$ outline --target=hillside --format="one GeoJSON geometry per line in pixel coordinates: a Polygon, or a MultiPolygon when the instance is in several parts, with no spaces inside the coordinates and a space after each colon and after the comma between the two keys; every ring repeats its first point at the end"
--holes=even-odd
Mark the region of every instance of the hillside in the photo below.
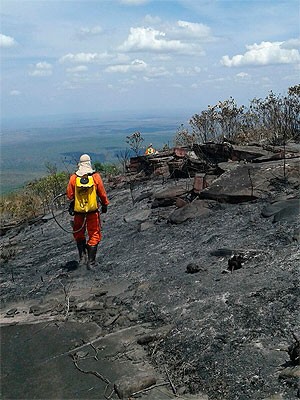
{"type": "MultiPolygon", "coordinates": [[[[299,259],[299,150],[293,150],[286,164],[286,179],[283,179],[283,160],[266,153],[253,156],[252,162],[230,160],[229,164],[219,162],[219,175],[206,175],[208,187],[191,199],[194,179],[185,177],[174,179],[151,175],[132,182],[116,182],[108,191],[111,203],[107,214],[102,217],[103,237],[99,251],[97,272],[93,273],[77,266],[77,250],[71,234],[61,230],[50,215],[33,224],[9,230],[0,239],[2,252],[1,287],[2,305],[1,309],[2,399],[75,399],[111,399],[124,398],[217,400],[292,399],[300,397],[299,380],[299,259]]],[[[61,220],[68,231],[71,217],[65,212],[61,220]]]]}

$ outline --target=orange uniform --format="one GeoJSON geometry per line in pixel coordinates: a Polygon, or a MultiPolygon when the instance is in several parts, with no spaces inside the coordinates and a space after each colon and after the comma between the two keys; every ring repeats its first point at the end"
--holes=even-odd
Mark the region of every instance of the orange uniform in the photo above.
{"type": "MultiPolygon", "coordinates": [[[[73,234],[76,242],[80,242],[85,240],[85,230],[87,230],[88,236],[88,240],[87,244],[90,246],[96,246],[100,242],[102,237],[101,233],[100,224],[100,215],[99,210],[87,213],[75,213],[74,218],[73,234]]],[[[102,207],[107,206],[109,202],[103,183],[102,179],[99,173],[93,173],[92,175],[96,189],[97,195],[100,199],[102,207]]],[[[70,178],[67,188],[67,196],[69,200],[74,200],[75,196],[75,187],[77,175],[73,174],[70,178]]]]}

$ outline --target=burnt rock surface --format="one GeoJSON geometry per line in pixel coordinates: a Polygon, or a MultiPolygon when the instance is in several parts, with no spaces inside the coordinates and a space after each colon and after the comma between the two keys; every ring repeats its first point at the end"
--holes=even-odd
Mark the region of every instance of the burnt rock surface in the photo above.
{"type": "MultiPolygon", "coordinates": [[[[1,265],[1,294],[2,298],[1,319],[2,329],[14,328],[15,332],[25,324],[38,322],[57,323],[62,330],[65,323],[96,324],[98,334],[104,340],[132,329],[137,331],[125,340],[119,338],[115,351],[109,354],[110,360],[121,360],[126,380],[112,374],[109,381],[115,391],[111,398],[129,395],[131,388],[138,392],[153,384],[168,391],[168,397],[162,390],[155,394],[150,389],[147,398],[164,399],[177,395],[181,398],[244,400],[270,398],[274,396],[284,399],[296,399],[298,388],[299,366],[292,363],[287,350],[299,335],[299,243],[293,234],[299,227],[299,216],[276,221],[261,214],[267,205],[279,198],[294,198],[298,196],[299,183],[284,181],[268,182],[268,192],[250,201],[235,204],[211,201],[208,213],[199,213],[179,224],[171,223],[169,217],[176,209],[175,200],[162,207],[151,207],[164,189],[177,193],[177,184],[191,189],[192,183],[187,179],[177,180],[157,180],[140,181],[133,189],[125,186],[108,191],[111,202],[107,214],[102,217],[103,239],[99,247],[97,270],[92,273],[76,266],[77,252],[71,235],[61,230],[53,219],[18,230],[9,230],[1,239],[2,251],[10,252],[1,265]],[[243,258],[241,268],[228,270],[228,260],[235,255],[243,258]],[[197,273],[186,273],[188,264],[202,266],[197,273]],[[131,364],[144,365],[140,372],[125,366],[131,364]],[[133,378],[142,375],[141,384],[130,381],[130,370],[133,378]],[[291,374],[280,374],[286,368],[291,368],[291,374]]],[[[89,389],[99,377],[81,373],[73,364],[75,356],[86,358],[86,350],[77,336],[77,342],[65,347],[74,355],[68,360],[81,382],[89,380],[85,390],[72,398],[105,398],[103,380],[97,391],[89,389]]],[[[4,387],[2,397],[9,398],[10,376],[2,368],[4,387]]],[[[107,360],[107,350],[98,342],[99,359],[107,360]]],[[[39,398],[55,398],[48,386],[39,398]]],[[[105,376],[110,374],[103,363],[98,372],[105,376]]],[[[65,226],[68,230],[70,217],[66,214],[65,226]]]]}

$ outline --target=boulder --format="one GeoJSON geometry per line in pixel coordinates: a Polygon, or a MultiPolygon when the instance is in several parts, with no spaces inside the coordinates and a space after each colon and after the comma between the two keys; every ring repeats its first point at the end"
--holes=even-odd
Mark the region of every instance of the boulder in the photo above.
{"type": "Polygon", "coordinates": [[[209,214],[211,211],[208,207],[208,203],[202,200],[196,200],[191,203],[189,203],[182,207],[173,211],[169,217],[169,221],[174,224],[179,224],[185,222],[186,220],[191,219],[209,214]]]}
{"type": "Polygon", "coordinates": [[[274,223],[279,222],[283,222],[283,221],[292,223],[292,222],[296,221],[300,214],[299,213],[300,209],[299,204],[299,200],[297,205],[291,205],[284,208],[274,215],[273,221],[274,223]]]}
{"type": "Polygon", "coordinates": [[[155,225],[153,221],[145,221],[143,222],[142,222],[138,228],[138,231],[141,232],[145,231],[154,227],[155,225]]]}
{"type": "Polygon", "coordinates": [[[156,383],[156,378],[153,373],[141,372],[131,376],[127,377],[125,376],[121,378],[115,383],[114,387],[117,394],[120,399],[128,398],[134,393],[140,391],[149,387],[156,383]]]}
{"type": "Polygon", "coordinates": [[[179,185],[173,186],[155,193],[154,192],[154,197],[155,199],[159,199],[174,198],[179,197],[187,193],[188,193],[189,189],[187,188],[186,184],[182,185],[179,185]]]}
{"type": "Polygon", "coordinates": [[[152,204],[151,207],[152,208],[164,207],[168,207],[173,205],[175,204],[177,199],[175,198],[163,198],[161,199],[155,199],[152,204]]]}
{"type": "Polygon", "coordinates": [[[267,218],[273,216],[273,222],[277,222],[281,221],[292,222],[296,220],[297,216],[299,216],[300,206],[300,199],[287,199],[285,200],[277,201],[264,207],[261,213],[262,216],[267,218]]]}
{"type": "Polygon", "coordinates": [[[189,191],[186,184],[182,185],[183,184],[180,185],[172,186],[158,192],[154,193],[154,200],[151,207],[153,208],[162,207],[167,207],[175,204],[177,199],[182,196],[187,194],[189,191]]]}
{"type": "Polygon", "coordinates": [[[124,221],[128,223],[138,222],[142,222],[146,221],[149,217],[151,213],[151,210],[149,209],[142,209],[138,210],[135,210],[124,217],[124,221]]]}

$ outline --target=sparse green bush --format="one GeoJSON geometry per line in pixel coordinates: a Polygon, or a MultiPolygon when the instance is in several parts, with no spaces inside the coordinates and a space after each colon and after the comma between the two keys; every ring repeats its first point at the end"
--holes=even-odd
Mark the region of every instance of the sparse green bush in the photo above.
{"type": "Polygon", "coordinates": [[[69,178],[69,174],[62,172],[56,172],[52,171],[51,175],[35,180],[26,185],[24,188],[16,192],[5,195],[4,194],[0,200],[0,211],[2,220],[9,218],[18,221],[28,220],[51,211],[52,200],[59,194],[65,192],[69,178]]]}
{"type": "Polygon", "coordinates": [[[216,106],[208,106],[208,110],[203,110],[200,114],[196,114],[190,119],[189,123],[192,128],[192,134],[195,139],[195,143],[204,143],[208,141],[222,142],[226,138],[231,140],[240,129],[241,123],[241,117],[245,106],[238,107],[233,98],[231,96],[230,99],[222,102],[220,100],[216,106]]]}
{"type": "Polygon", "coordinates": [[[193,133],[194,132],[190,133],[187,127],[186,129],[182,123],[179,128],[178,128],[175,136],[174,141],[175,146],[192,147],[194,143],[196,143],[197,142],[195,134],[193,133]]]}
{"type": "Polygon", "coordinates": [[[128,144],[133,152],[134,152],[137,157],[141,151],[142,147],[142,143],[144,142],[144,139],[139,131],[135,131],[132,135],[127,136],[126,139],[127,144],[128,144]]]}
{"type": "Polygon", "coordinates": [[[48,212],[51,210],[52,201],[57,195],[66,191],[66,187],[68,183],[69,178],[69,174],[65,172],[52,172],[51,174],[43,178],[34,181],[28,184],[25,188],[28,193],[31,194],[40,199],[40,203],[43,209],[43,213],[48,212]]]}
{"type": "Polygon", "coordinates": [[[120,164],[122,169],[122,173],[125,174],[127,171],[128,164],[130,159],[130,151],[127,147],[126,149],[122,150],[119,151],[116,156],[120,164]]]}
{"type": "Polygon", "coordinates": [[[276,95],[271,91],[265,99],[252,99],[248,112],[244,115],[243,126],[244,135],[257,137],[271,144],[276,145],[284,144],[288,140],[300,141],[300,121],[299,117],[300,111],[300,85],[289,88],[288,95],[283,97],[279,95],[276,95]]]}
{"type": "Polygon", "coordinates": [[[100,162],[96,162],[93,165],[93,167],[98,173],[99,171],[101,175],[106,178],[110,178],[119,174],[120,172],[120,171],[117,165],[112,163],[113,164],[105,164],[100,162]]]}
{"type": "Polygon", "coordinates": [[[249,107],[242,106],[238,107],[232,96],[229,100],[221,101],[216,106],[210,106],[199,114],[195,114],[189,121],[191,132],[182,125],[177,132],[175,138],[175,145],[191,146],[195,143],[204,143],[208,141],[221,142],[225,140],[234,141],[241,143],[246,143],[252,141],[257,141],[275,145],[283,144],[290,140],[300,142],[300,84],[293,87],[290,87],[286,96],[276,95],[271,91],[265,99],[253,99],[250,103],[249,107]]]}

